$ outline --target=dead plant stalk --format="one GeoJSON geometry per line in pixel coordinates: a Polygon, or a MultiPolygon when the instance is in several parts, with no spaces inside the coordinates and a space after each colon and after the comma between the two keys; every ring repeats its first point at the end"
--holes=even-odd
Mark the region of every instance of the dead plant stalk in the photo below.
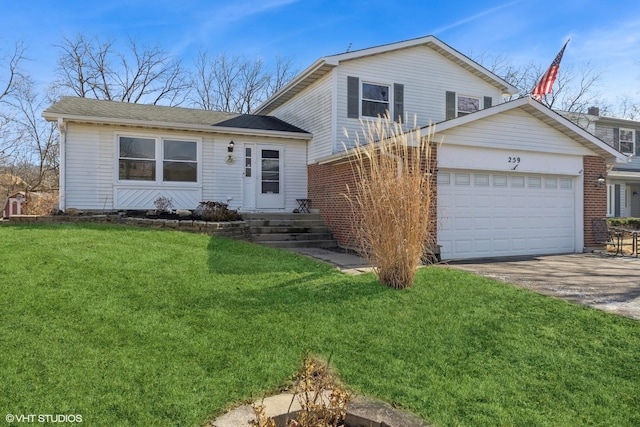
{"type": "Polygon", "coordinates": [[[433,133],[422,135],[417,125],[409,132],[404,131],[401,123],[393,122],[387,117],[362,123],[363,140],[357,133],[351,162],[355,178],[353,188],[348,186],[346,196],[352,206],[358,242],[382,284],[397,288],[411,287],[426,246],[434,243],[430,225],[431,218],[435,163],[431,156],[432,146],[431,141],[433,133]]]}

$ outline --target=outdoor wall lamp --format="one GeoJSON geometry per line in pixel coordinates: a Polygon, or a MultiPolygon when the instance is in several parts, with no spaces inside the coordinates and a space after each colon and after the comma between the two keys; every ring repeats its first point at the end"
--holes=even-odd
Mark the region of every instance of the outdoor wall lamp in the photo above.
{"type": "Polygon", "coordinates": [[[234,151],[234,145],[235,145],[233,141],[234,140],[231,140],[228,145],[227,148],[228,152],[231,153],[234,151]]]}
{"type": "Polygon", "coordinates": [[[597,187],[604,185],[606,181],[605,177],[601,174],[600,174],[597,179],[596,182],[596,186],[599,186],[597,187]]]}

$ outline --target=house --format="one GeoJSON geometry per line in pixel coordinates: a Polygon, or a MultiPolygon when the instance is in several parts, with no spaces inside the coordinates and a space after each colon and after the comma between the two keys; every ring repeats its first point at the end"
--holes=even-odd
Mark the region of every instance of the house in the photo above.
{"type": "Polygon", "coordinates": [[[606,217],[640,217],[640,121],[601,116],[598,107],[591,107],[585,117],[581,118],[587,125],[588,130],[614,148],[629,156],[627,163],[612,165],[607,175],[607,200],[606,217]]]}
{"type": "Polygon", "coordinates": [[[387,110],[392,118],[407,117],[409,123],[415,117],[419,127],[435,123],[435,141],[444,141],[437,149],[437,206],[438,223],[437,240],[442,247],[442,259],[577,252],[594,245],[590,219],[605,215],[606,187],[598,185],[597,178],[606,174],[607,165],[625,161],[625,155],[538,102],[525,98],[502,104],[502,97],[515,92],[515,88],[435,37],[421,38],[320,58],[255,111],[260,114],[273,115],[313,133],[307,159],[309,197],[320,211],[341,245],[354,245],[350,208],[341,194],[353,178],[343,150],[352,145],[354,139],[344,139],[344,129],[351,136],[361,128],[360,120],[369,120],[387,110]]]}
{"type": "Polygon", "coordinates": [[[147,105],[69,97],[65,97],[42,113],[47,120],[57,121],[60,132],[60,210],[71,208],[99,211],[154,209],[154,200],[161,198],[171,199],[174,208],[193,209],[202,201],[220,201],[228,203],[231,208],[246,211],[291,211],[297,207],[296,198],[305,198],[307,191],[305,163],[308,142],[313,135],[274,117],[216,112],[173,107],[147,105]]]}
{"type": "Polygon", "coordinates": [[[605,216],[607,187],[599,185],[597,178],[606,174],[607,166],[627,160],[618,150],[536,101],[526,98],[504,103],[503,96],[515,92],[514,87],[433,36],[320,58],[259,107],[255,116],[72,98],[65,98],[42,113],[47,120],[57,120],[61,131],[61,206],[95,210],[150,209],[157,197],[171,197],[176,207],[193,208],[202,200],[228,201],[231,207],[244,211],[294,211],[298,198],[311,198],[311,207],[319,211],[342,247],[354,246],[352,210],[342,193],[354,177],[347,158],[353,135],[360,130],[362,120],[370,120],[388,111],[392,119],[416,123],[425,129],[434,123],[437,141],[437,170],[430,171],[436,182],[437,239],[444,259],[578,252],[594,244],[590,219],[605,216]]]}

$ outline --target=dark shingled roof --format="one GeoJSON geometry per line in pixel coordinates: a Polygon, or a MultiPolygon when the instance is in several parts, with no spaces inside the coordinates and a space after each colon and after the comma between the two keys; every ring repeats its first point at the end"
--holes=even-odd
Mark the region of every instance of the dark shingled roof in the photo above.
{"type": "Polygon", "coordinates": [[[252,130],[261,130],[300,133],[308,133],[306,131],[272,116],[267,116],[211,111],[195,109],[131,103],[74,97],[64,97],[59,101],[51,106],[42,113],[48,119],[55,117],[74,116],[78,117],[110,119],[116,122],[120,120],[189,125],[236,128],[252,130]]]}

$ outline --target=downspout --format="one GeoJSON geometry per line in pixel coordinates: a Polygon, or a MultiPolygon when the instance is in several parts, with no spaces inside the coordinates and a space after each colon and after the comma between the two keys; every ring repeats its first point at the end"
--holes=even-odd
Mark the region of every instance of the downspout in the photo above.
{"type": "Polygon", "coordinates": [[[66,208],[66,125],[63,118],[59,116],[58,120],[59,138],[59,154],[60,158],[59,167],[59,210],[64,212],[66,208]]]}

